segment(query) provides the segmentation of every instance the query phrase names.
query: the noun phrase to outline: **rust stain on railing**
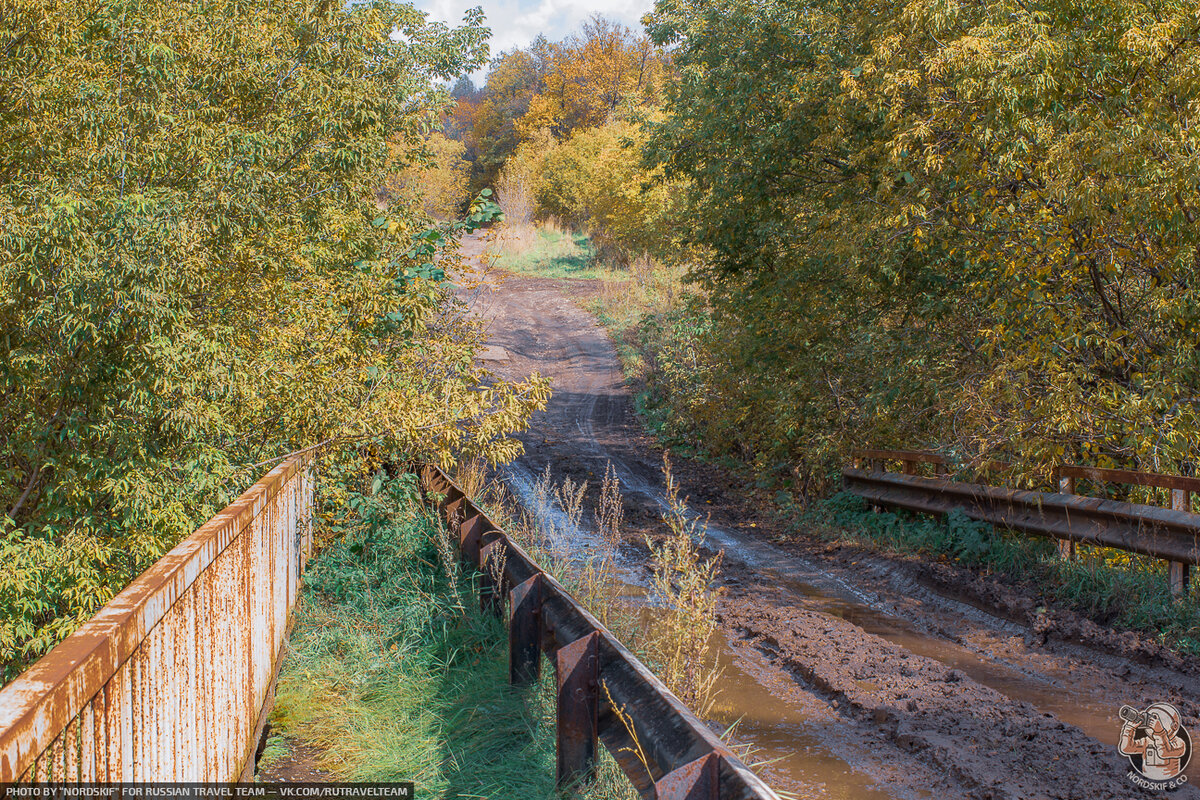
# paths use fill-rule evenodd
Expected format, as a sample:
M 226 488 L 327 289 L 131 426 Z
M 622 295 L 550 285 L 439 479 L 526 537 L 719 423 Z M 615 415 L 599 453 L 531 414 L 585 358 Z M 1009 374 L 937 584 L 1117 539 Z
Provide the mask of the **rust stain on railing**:
M 240 778 L 252 759 L 270 696 L 287 623 L 311 545 L 312 484 L 305 459 L 297 455 L 282 463 L 143 573 L 78 630 L 0 692 L 0 781 L 231 781 Z

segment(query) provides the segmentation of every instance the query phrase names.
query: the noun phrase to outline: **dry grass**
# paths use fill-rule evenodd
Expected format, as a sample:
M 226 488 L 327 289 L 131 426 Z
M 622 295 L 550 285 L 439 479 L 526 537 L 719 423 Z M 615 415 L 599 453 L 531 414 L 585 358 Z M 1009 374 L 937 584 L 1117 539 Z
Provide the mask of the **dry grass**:
M 659 666 L 661 678 L 684 703 L 700 716 L 706 716 L 714 706 L 721 670 L 716 666 L 710 643 L 717 631 L 716 608 L 722 591 L 716 584 L 721 555 L 706 559 L 701 555 L 708 524 L 694 516 L 678 493 L 678 486 L 673 476 L 668 455 L 664 454 L 664 475 L 666 480 L 668 508 L 663 515 L 669 534 L 658 540 L 647 539 L 655 567 L 650 594 L 666 608 L 653 631 L 648 644 Z
M 567 257 L 576 255 L 577 247 L 570 231 L 559 224 L 558 220 L 552 217 L 536 223 L 531 220 L 522 220 L 506 215 L 505 220 L 497 235 L 495 247 L 500 257 L 512 257 L 525 255 L 535 250 L 547 250 L 542 255 L 548 258 L 559 256 Z
M 652 615 L 644 615 L 625 595 L 625 588 L 617 573 L 624 505 L 615 471 L 610 464 L 601 483 L 598 503 L 593 510 L 596 537 L 589 541 L 587 558 L 573 558 L 566 545 L 573 539 L 571 528 L 583 525 L 587 483 L 579 484 L 568 478 L 556 483 L 548 467 L 532 489 L 537 510 L 530 514 L 500 481 L 489 482 L 480 496 L 499 524 L 613 633 L 652 667 L 667 686 L 701 717 L 709 713 L 715 703 L 720 672 L 710 645 L 717 628 L 716 607 L 720 594 L 715 581 L 721 557 L 705 558 L 701 555 L 707 524 L 691 515 L 671 473 L 669 460 L 664 459 L 669 508 L 663 515 L 667 535 L 647 542 L 654 565 L 654 575 L 648 593 L 655 605 Z

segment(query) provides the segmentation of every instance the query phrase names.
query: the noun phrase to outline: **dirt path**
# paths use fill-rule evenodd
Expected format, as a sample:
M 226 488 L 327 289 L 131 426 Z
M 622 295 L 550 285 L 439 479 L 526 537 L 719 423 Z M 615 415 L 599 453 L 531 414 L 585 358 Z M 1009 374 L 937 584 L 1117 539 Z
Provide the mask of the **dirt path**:
M 730 590 L 719 612 L 726 639 L 722 721 L 742 720 L 738 735 L 774 761 L 759 770 L 778 789 L 810 797 L 1121 798 L 1156 796 L 1127 781 L 1128 760 L 1116 752 L 1120 706 L 1167 701 L 1177 705 L 1194 737 L 1200 737 L 1200 677 L 1189 666 L 1158 657 L 1138 660 L 1083 646 L 1010 618 L 1009 608 L 975 606 L 937 590 L 939 582 L 918 565 L 852 550 L 802 542 L 779 546 L 770 522 L 742 497 L 729 477 L 706 465 L 679 462 L 677 472 L 694 508 L 711 513 L 710 543 L 725 550 L 724 578 Z M 490 330 L 490 366 L 503 377 L 520 377 L 535 370 L 553 378 L 553 399 L 524 436 L 527 453 L 513 466 L 512 479 L 529 482 L 549 464 L 555 475 L 598 481 L 610 461 L 618 469 L 633 529 L 651 530 L 658 522 L 662 498 L 661 458 L 637 421 L 612 343 L 593 318 L 571 299 L 595 289 L 586 283 L 509 277 L 498 288 L 482 291 L 473 303 Z M 1188 770 L 1193 782 L 1169 796 L 1198 797 L 1199 757 Z

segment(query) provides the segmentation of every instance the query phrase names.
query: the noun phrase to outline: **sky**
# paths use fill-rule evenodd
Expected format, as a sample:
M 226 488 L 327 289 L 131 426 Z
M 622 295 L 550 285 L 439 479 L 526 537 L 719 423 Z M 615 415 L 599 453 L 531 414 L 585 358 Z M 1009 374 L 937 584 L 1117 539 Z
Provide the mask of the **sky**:
M 486 24 L 493 31 L 490 45 L 492 57 L 514 47 L 527 45 L 540 33 L 544 33 L 551 41 L 557 41 L 576 31 L 583 22 L 597 13 L 623 23 L 636 31 L 641 31 L 640 17 L 653 8 L 653 0 L 415 0 L 415 6 L 429 13 L 430 19 L 453 25 L 461 23 L 463 13 L 469 8 L 481 6 L 487 18 Z M 477 81 L 487 70 L 473 76 Z

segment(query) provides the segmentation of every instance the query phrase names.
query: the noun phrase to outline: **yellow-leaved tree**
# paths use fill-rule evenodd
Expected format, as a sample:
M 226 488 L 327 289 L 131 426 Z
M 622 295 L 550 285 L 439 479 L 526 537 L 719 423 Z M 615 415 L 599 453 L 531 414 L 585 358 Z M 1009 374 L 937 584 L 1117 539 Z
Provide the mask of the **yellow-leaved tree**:
M 487 55 L 480 13 L 472 11 L 458 29 L 434 23 L 405 3 L 275 0 L 13 0 L 0 18 L 0 445 L 0 661 L 8 673 L 47 649 L 160 555 L 287 452 L 325 448 L 449 460 L 462 453 L 503 460 L 519 452 L 511 433 L 548 397 L 545 381 L 497 382 L 473 359 L 482 333 L 464 319 L 445 276 L 456 264 L 454 229 L 429 229 L 419 215 L 378 213 L 373 197 L 387 176 L 423 158 L 421 140 L 449 98 L 439 81 L 478 67 Z M 480 225 L 493 215 L 494 205 L 480 200 L 465 224 Z
M 708 445 L 754 461 L 762 474 L 781 482 L 834 477 L 848 450 L 862 445 L 940 447 L 965 457 L 1015 460 L 1028 474 L 1048 479 L 1051 466 L 1070 460 L 1172 471 L 1194 468 L 1200 423 L 1200 192 L 1197 17 L 1195 3 L 1126 0 L 962 3 L 922 0 L 893 4 L 844 0 L 659 0 L 647 26 L 679 70 L 650 150 L 669 176 L 691 180 L 690 237 L 711 255 L 696 272 L 712 303 L 711 327 L 700 342 L 710 382 L 682 384 L 679 408 L 698 407 L 693 432 Z

